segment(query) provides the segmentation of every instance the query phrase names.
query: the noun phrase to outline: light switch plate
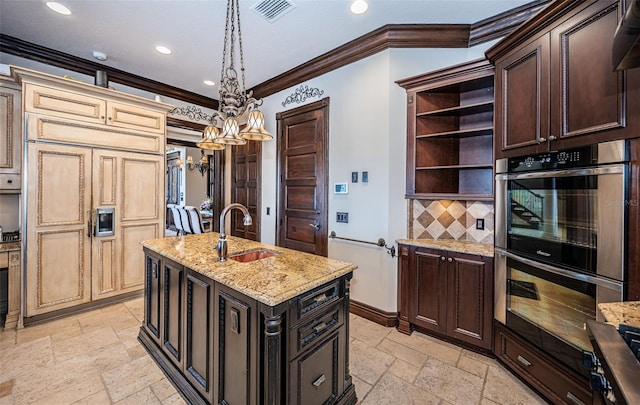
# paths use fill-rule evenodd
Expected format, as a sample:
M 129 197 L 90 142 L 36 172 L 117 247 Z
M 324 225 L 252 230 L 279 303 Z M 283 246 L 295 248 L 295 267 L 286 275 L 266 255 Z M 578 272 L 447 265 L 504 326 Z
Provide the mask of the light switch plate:
M 476 229 L 480 230 L 484 230 L 484 219 L 482 218 L 477 218 L 476 221 Z
M 336 215 L 336 222 L 341 223 L 348 223 L 348 213 L 346 212 L 337 212 Z
M 334 193 L 337 194 L 347 194 L 348 192 L 348 184 L 346 183 L 334 183 Z
M 362 174 L 362 182 L 364 183 L 368 182 L 368 171 L 363 171 Z

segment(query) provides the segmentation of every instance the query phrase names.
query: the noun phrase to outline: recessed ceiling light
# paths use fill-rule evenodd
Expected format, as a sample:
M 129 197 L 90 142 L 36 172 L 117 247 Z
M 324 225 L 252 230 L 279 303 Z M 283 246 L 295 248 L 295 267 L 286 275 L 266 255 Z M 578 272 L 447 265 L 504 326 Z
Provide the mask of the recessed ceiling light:
M 168 47 L 160 45 L 159 45 L 155 47 L 156 51 L 162 54 L 167 55 L 171 54 L 173 52 Z
M 57 2 L 49 1 L 50 2 L 46 2 L 47 7 L 56 12 L 63 15 L 70 15 L 72 14 L 69 8 Z
M 368 7 L 367 1 L 363 0 L 355 0 L 351 5 L 350 9 L 352 13 L 357 14 L 362 14 L 367 11 Z
M 204 80 L 204 84 L 208 86 L 215 86 L 215 82 L 211 80 Z

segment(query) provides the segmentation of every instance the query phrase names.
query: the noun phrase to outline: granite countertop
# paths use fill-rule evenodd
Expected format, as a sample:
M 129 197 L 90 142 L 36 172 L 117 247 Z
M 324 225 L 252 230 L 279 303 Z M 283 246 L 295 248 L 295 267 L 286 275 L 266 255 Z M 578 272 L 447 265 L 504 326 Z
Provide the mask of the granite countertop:
M 349 273 L 358 267 L 354 264 L 248 240 L 228 236 L 228 256 L 250 250 L 260 248 L 278 252 L 280 254 L 251 262 L 241 263 L 230 259 L 219 263 L 216 249 L 219 233 L 206 233 L 143 241 L 143 246 L 159 254 L 177 262 L 218 282 L 270 306 L 275 306 L 323 284 Z
M 0 252 L 7 252 L 19 250 L 21 249 L 21 242 L 19 241 L 14 241 L 10 242 L 0 242 Z
M 607 323 L 611 324 L 617 328 L 620 323 L 627 324 L 631 326 L 640 327 L 640 301 L 625 301 L 627 302 L 604 303 L 597 304 L 599 310 L 601 311 Z
M 469 241 L 449 240 L 417 239 L 399 239 L 395 241 L 399 244 L 402 244 L 429 248 L 440 249 L 462 253 L 471 254 L 489 257 L 494 257 L 494 248 L 493 244 Z

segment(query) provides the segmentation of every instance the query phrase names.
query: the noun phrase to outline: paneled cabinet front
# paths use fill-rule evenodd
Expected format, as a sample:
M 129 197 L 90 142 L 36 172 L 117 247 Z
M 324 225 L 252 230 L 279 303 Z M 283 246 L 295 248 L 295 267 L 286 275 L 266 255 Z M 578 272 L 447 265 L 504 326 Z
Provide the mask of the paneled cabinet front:
M 488 51 L 487 55 L 495 62 L 496 110 L 495 132 L 496 158 L 507 157 L 559 149 L 636 136 L 640 128 L 640 118 L 636 112 L 640 110 L 640 72 L 636 70 L 614 71 L 611 65 L 611 52 L 614 33 L 621 17 L 621 2 L 617 0 L 590 1 L 571 8 L 559 3 L 547 10 L 558 8 L 557 14 L 565 13 L 561 18 L 549 11 L 547 17 L 537 19 L 540 27 L 527 28 L 534 39 L 518 44 L 508 38 Z M 546 21 L 558 21 L 544 26 Z
M 143 288 L 144 274 L 140 266 L 143 261 L 143 254 L 139 246 L 141 241 L 160 237 L 164 221 L 162 173 L 164 160 L 161 156 L 137 154 L 64 145 L 28 143 L 29 169 L 27 175 L 27 214 L 26 229 L 29 252 L 26 259 L 27 267 L 26 316 L 30 317 Z M 95 232 L 97 207 L 114 208 L 113 235 L 98 236 Z
M 20 192 L 21 184 L 22 141 L 21 130 L 21 93 L 20 86 L 8 79 L 0 76 L 0 188 L 0 192 Z
M 414 246 L 406 247 L 401 245 L 401 252 L 408 252 L 408 261 L 404 263 L 408 268 L 399 268 L 399 294 L 409 294 L 409 297 L 398 297 L 401 302 L 406 300 L 406 305 L 400 306 L 400 319 L 407 319 L 410 325 L 400 325 L 399 331 L 411 333 L 411 324 L 425 331 L 431 331 L 489 350 L 492 344 L 493 292 L 493 263 L 492 258 Z

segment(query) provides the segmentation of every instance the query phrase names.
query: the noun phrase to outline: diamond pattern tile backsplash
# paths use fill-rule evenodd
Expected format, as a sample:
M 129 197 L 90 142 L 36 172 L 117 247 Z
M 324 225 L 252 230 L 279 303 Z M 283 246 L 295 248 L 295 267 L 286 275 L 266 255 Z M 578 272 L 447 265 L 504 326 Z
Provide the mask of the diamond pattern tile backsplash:
M 409 239 L 447 239 L 494 243 L 494 207 L 492 202 L 477 201 L 439 200 L 409 200 Z M 476 221 L 479 217 L 484 219 L 484 230 L 476 230 Z

